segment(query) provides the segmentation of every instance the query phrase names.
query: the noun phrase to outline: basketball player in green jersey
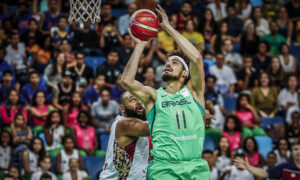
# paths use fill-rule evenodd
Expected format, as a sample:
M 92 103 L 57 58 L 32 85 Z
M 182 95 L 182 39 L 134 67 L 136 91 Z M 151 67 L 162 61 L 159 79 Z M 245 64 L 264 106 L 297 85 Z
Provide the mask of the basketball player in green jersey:
M 201 158 L 205 135 L 205 126 L 203 121 L 204 109 L 204 97 L 205 81 L 202 57 L 198 50 L 186 39 L 170 25 L 166 14 L 159 5 L 156 10 L 162 17 L 161 27 L 175 40 L 180 49 L 183 54 L 172 53 L 168 58 L 164 68 L 162 78 L 167 84 L 165 89 L 161 88 L 158 90 L 143 85 L 135 79 L 136 74 L 140 58 L 145 47 L 148 42 L 137 39 L 130 33 L 136 44 L 134 51 L 123 73 L 121 81 L 122 86 L 142 101 L 145 106 L 153 145 L 151 152 L 153 159 L 148 166 L 147 179 L 152 180 L 173 180 L 177 179 L 190 180 L 206 180 L 210 179 L 210 171 L 207 162 Z

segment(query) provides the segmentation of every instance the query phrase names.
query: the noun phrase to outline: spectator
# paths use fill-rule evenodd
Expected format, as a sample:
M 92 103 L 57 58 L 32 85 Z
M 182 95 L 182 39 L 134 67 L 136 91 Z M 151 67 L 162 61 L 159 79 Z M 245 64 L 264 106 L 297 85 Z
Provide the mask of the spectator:
M 60 9 L 60 4 L 58 0 L 49 0 L 48 4 L 49 10 L 43 13 L 41 17 L 40 26 L 40 30 L 44 33 L 49 33 L 52 27 L 57 27 L 59 22 L 60 17 L 63 16 Z
M 144 79 L 143 84 L 146 86 L 153 87 L 151 88 L 157 89 L 160 87 L 156 84 L 155 79 L 155 70 L 154 68 L 150 66 L 150 67 L 145 68 L 143 74 Z
M 192 19 L 185 21 L 185 25 L 184 32 L 182 32 L 182 35 L 192 43 L 198 50 L 201 54 L 205 49 L 205 44 L 203 35 L 195 30 L 195 25 Z
M 286 6 L 289 16 L 289 20 L 293 22 L 294 23 L 300 19 L 300 4 L 298 0 L 293 0 L 288 2 L 287 1 Z
M 225 171 L 220 179 L 223 180 L 224 178 L 230 180 L 237 180 L 241 179 L 246 180 L 252 180 L 256 179 L 254 177 L 249 171 L 245 170 L 242 169 L 235 165 L 231 165 L 227 167 L 226 166 Z M 239 149 L 234 153 L 234 157 L 237 158 L 243 159 L 243 160 L 248 156 L 245 156 L 245 154 L 243 150 Z
M 44 78 L 47 85 L 49 87 L 52 89 L 57 91 L 57 84 L 61 81 L 62 75 L 65 70 L 66 66 L 66 57 L 64 53 L 58 53 L 56 57 L 53 62 L 53 64 L 49 64 L 46 68 L 44 72 Z
M 115 28 L 116 32 L 117 30 L 117 19 L 113 16 L 112 15 L 112 8 L 110 4 L 108 3 L 104 3 L 102 6 L 100 15 L 101 17 L 101 21 L 98 26 L 97 23 L 95 28 L 98 33 L 103 33 L 103 31 L 106 26 L 110 26 L 111 29 Z
M 218 180 L 218 174 L 217 170 L 215 166 L 215 159 L 213 157 L 213 152 L 209 150 L 205 150 L 202 154 L 202 159 L 206 161 L 207 161 L 208 164 L 210 169 L 210 179 L 213 180 Z
M 54 95 L 52 100 L 54 107 L 60 110 L 63 110 L 66 105 L 70 103 L 71 103 L 72 98 L 72 94 L 75 92 L 76 88 L 76 87 L 73 81 L 73 77 L 71 72 L 69 71 L 65 71 L 60 83 L 58 84 L 57 91 Z
M 119 55 L 120 62 L 119 62 L 122 67 L 125 67 L 130 57 L 133 52 L 133 43 L 132 39 L 128 33 L 127 33 L 122 36 L 123 40 L 122 47 L 121 45 L 118 49 L 117 47 L 117 51 Z
M 285 111 L 291 107 L 295 105 L 298 105 L 298 100 L 297 102 L 298 97 L 297 90 L 298 84 L 298 80 L 296 75 L 290 75 L 288 78 L 287 87 L 282 89 L 279 94 L 278 98 L 279 104 L 284 111 Z
M 121 96 L 124 92 L 125 91 L 123 87 L 121 85 L 121 81 L 122 75 L 121 73 L 118 77 L 117 81 L 116 82 L 116 86 L 115 86 L 110 89 L 111 99 L 114 100 L 120 104 L 121 102 Z
M 205 7 L 202 1 L 194 0 L 188 0 L 188 1 L 191 5 L 192 6 L 192 10 L 191 14 L 197 18 L 198 21 L 204 12 L 204 9 Z
M 217 150 L 214 153 L 214 155 L 216 159 L 216 167 L 219 175 L 223 174 L 225 171 L 226 167 L 230 165 L 231 163 L 231 154 L 230 150 L 229 143 L 228 139 L 226 137 L 222 136 L 220 139 Z
M 223 94 L 227 94 L 231 97 L 233 96 L 234 90 L 234 86 L 237 82 L 236 77 L 233 71 L 229 66 L 225 65 L 225 62 L 224 55 L 220 53 L 219 52 L 216 56 L 216 64 L 210 67 L 209 70 L 210 74 L 215 76 L 217 80 L 216 82 L 216 86 L 219 91 Z
M 252 66 L 252 58 L 249 56 L 244 56 L 243 59 L 243 65 L 241 69 L 237 71 L 236 75 L 238 80 L 237 87 L 238 90 L 242 91 L 246 91 L 250 89 L 250 90 L 257 85 L 257 80 L 258 74 L 256 70 Z
M 100 36 L 100 48 L 103 49 L 104 52 L 108 52 L 112 49 L 114 49 L 120 46 L 123 42 L 122 36 L 119 34 L 116 26 L 113 26 L 113 24 L 107 24 L 103 29 Z
M 221 106 L 224 106 L 223 98 L 219 90 L 216 89 L 215 86 L 217 80 L 215 76 L 211 75 L 209 75 L 205 77 L 205 81 L 206 87 L 204 96 L 206 100 L 207 99 L 208 99 L 212 101 L 214 105 L 217 104 Z
M 279 11 L 277 21 L 278 26 L 279 24 L 279 29 L 278 33 L 282 35 L 287 40 L 287 44 L 290 44 L 291 42 L 294 28 L 293 27 L 293 22 L 289 21 L 289 16 L 287 10 L 284 6 L 280 6 L 282 7 L 279 7 Z
M 294 56 L 290 54 L 290 52 L 288 44 L 284 43 L 282 44 L 281 44 L 279 49 L 280 53 L 279 57 L 281 66 L 282 67 L 284 72 L 287 73 L 296 73 L 297 69 L 297 64 L 296 60 Z
M 267 170 L 275 167 L 277 162 L 277 158 L 275 153 L 272 151 L 268 153 L 267 157 L 266 164 L 263 169 L 267 171 Z
M 29 14 L 28 6 L 26 2 L 20 2 L 19 0 L 18 5 L 18 9 L 14 17 L 13 22 L 15 25 L 16 23 L 16 28 L 17 28 L 20 35 L 22 35 L 29 29 L 28 24 L 29 19 L 30 21 L 31 16 L 30 12 Z
M 262 117 L 267 117 L 272 118 L 277 114 L 279 105 L 278 102 L 278 97 L 277 89 L 273 87 L 270 86 L 270 78 L 268 74 L 264 72 L 262 72 L 261 74 L 260 72 L 259 83 L 259 87 L 253 89 L 251 97 L 251 102 L 252 106 L 256 109 L 257 113 Z
M 22 176 L 20 171 L 19 168 L 20 167 L 15 166 L 11 166 L 9 169 L 9 171 L 8 176 L 12 176 L 13 178 L 13 180 L 17 179 L 17 180 L 21 179 Z M 5 180 L 5 178 L 3 179 Z
M 248 0 L 242 0 L 236 3 L 238 12 L 238 17 L 244 22 L 250 17 L 252 9 L 252 5 L 250 1 Z
M 14 155 L 20 149 L 25 150 L 28 145 L 29 147 L 30 141 L 31 141 L 33 136 L 32 133 L 31 128 L 27 126 L 27 124 L 24 115 L 20 113 L 17 113 L 14 118 L 13 122 L 11 125 L 11 130 L 13 139 L 14 151 Z M 26 148 L 23 148 L 24 147 Z
M 222 49 L 221 48 L 222 45 L 224 40 L 227 39 L 231 38 L 228 34 L 228 26 L 226 22 L 222 21 L 223 22 L 220 22 L 217 33 L 212 36 L 210 46 L 210 52 L 214 54 L 220 53 Z
M 237 117 L 233 115 L 228 115 L 225 121 L 224 128 L 224 130 L 223 135 L 228 139 L 229 143 L 230 151 L 232 152 L 241 148 L 242 140 L 242 127 L 240 122 L 238 118 L 239 117 Z
M 97 67 L 97 76 L 101 74 L 105 75 L 105 82 L 106 82 L 105 86 L 110 88 L 114 86 L 115 86 L 116 81 L 119 74 L 121 74 L 122 70 L 122 69 L 119 63 L 119 56 L 117 51 L 115 50 L 110 50 L 107 55 L 107 62 L 105 62 L 101 64 Z
M 60 151 L 58 155 L 57 156 L 56 167 L 56 171 L 58 174 L 62 174 L 67 172 L 70 170 L 69 165 L 70 158 L 71 159 L 77 159 L 79 162 L 79 169 L 84 169 L 82 168 L 83 166 L 82 157 L 77 149 L 75 149 L 75 142 L 73 138 L 69 136 L 65 136 L 62 141 L 63 143 L 64 149 Z
M 256 32 L 256 34 L 260 37 L 264 35 L 266 35 L 270 33 L 269 28 L 269 24 L 267 20 L 263 18 L 262 13 L 261 7 L 257 6 L 252 9 L 251 18 L 251 19 L 246 20 L 246 22 L 244 24 L 244 30 L 250 23 L 254 23 Z
M 243 149 L 244 149 L 246 155 L 245 155 L 250 164 L 255 167 L 263 167 L 264 163 L 264 159 L 262 155 L 258 152 L 258 147 L 256 141 L 253 137 L 247 137 L 244 141 L 243 145 Z
M 58 29 L 52 32 L 51 35 L 51 36 L 53 40 L 54 45 L 55 43 L 55 47 L 58 47 L 60 43 L 61 45 L 62 40 L 69 40 L 71 39 L 71 35 L 70 31 L 67 30 L 67 18 L 66 16 L 63 16 L 59 17 L 58 25 Z
M 35 71 L 34 71 L 29 74 L 29 83 L 25 84 L 22 88 L 20 94 L 20 99 L 21 103 L 26 104 L 28 107 L 31 103 L 32 105 L 32 99 L 34 95 L 37 91 L 44 91 L 45 93 L 47 92 L 47 88 L 45 84 L 41 80 L 39 73 Z
M 279 28 L 279 27 L 276 21 L 271 21 L 270 24 L 270 29 L 271 33 L 263 36 L 261 38 L 262 41 L 265 41 L 269 43 L 270 45 L 270 49 L 269 53 L 272 55 L 279 55 L 280 48 L 281 44 L 285 43 L 286 41 L 286 40 L 282 35 L 278 34 Z
M 22 113 L 24 116 L 27 123 L 28 121 L 27 116 L 27 112 L 26 108 L 21 105 L 19 101 L 19 96 L 17 91 L 15 90 L 11 90 L 8 95 L 8 99 L 7 103 L 2 105 L 0 108 L 0 113 L 2 122 L 4 126 L 8 126 L 12 124 L 14 118 L 17 113 Z
M 110 127 L 113 122 L 114 118 L 119 114 L 119 108 L 117 102 L 113 101 L 115 100 L 110 100 L 110 91 L 107 89 L 103 89 L 101 92 L 101 98 L 98 99 L 98 101 L 94 102 L 91 109 L 91 114 L 95 119 L 97 123 L 97 132 L 98 134 L 102 134 L 104 133 L 109 134 L 110 130 Z
M 70 68 L 71 73 L 76 75 L 76 84 L 78 85 L 80 79 L 82 78 L 86 80 L 86 83 L 87 81 L 89 85 L 93 85 L 93 77 L 94 77 L 93 73 L 93 69 L 89 66 L 85 64 L 85 57 L 84 53 L 80 52 L 77 52 L 75 56 L 76 60 L 76 64 L 75 66 Z
M 82 180 L 87 180 L 88 178 L 88 176 L 86 172 L 82 170 L 79 170 L 79 163 L 78 159 L 72 158 L 69 161 L 69 170 L 70 168 L 69 172 L 65 172 L 62 177 L 62 179 L 66 180 L 70 180 L 74 177 L 78 177 L 76 178 Z
M 63 123 L 61 113 L 58 111 L 52 111 L 47 118 L 47 119 L 44 125 L 44 131 L 46 143 L 46 145 L 45 147 L 47 151 L 52 150 L 56 150 L 60 148 L 62 144 L 62 137 L 66 134 L 64 126 L 61 124 Z
M 30 65 L 29 61 L 27 60 L 26 53 L 25 44 L 21 42 L 20 41 L 19 35 L 17 31 L 13 31 L 11 37 L 11 43 L 6 47 L 6 51 L 7 53 L 4 59 L 11 65 L 14 66 L 12 67 L 16 70 L 17 76 L 17 80 L 21 71 L 25 69 L 26 67 Z
M 30 51 L 32 58 L 32 67 L 41 74 L 44 74 L 44 71 L 51 59 L 51 56 L 53 48 L 51 42 L 51 38 L 49 35 L 45 35 L 37 40 L 37 43 L 33 45 Z
M 87 88 L 84 98 L 85 96 L 86 100 L 86 101 L 88 105 L 86 105 L 90 108 L 95 101 L 97 101 L 100 95 L 100 93 L 104 87 L 105 83 L 105 76 L 101 74 L 99 75 L 98 75 L 95 81 L 95 83 L 94 85 Z
M 42 37 L 42 33 L 38 30 L 38 21 L 34 18 L 30 18 L 28 22 L 27 20 L 26 22 L 28 25 L 28 29 L 21 37 L 21 41 L 25 43 L 26 47 L 26 52 L 28 53 L 30 52 L 32 47 L 39 42 Z
M 270 64 L 271 64 L 272 58 L 267 54 L 268 50 L 269 52 L 270 46 L 267 41 L 260 41 L 258 45 L 258 50 L 257 54 L 253 57 L 252 62 L 253 62 L 253 66 L 256 70 L 258 73 L 262 71 L 266 71 Z
M 82 95 L 78 92 L 74 92 L 72 95 L 70 103 L 68 104 L 64 110 L 64 124 L 69 127 L 73 127 L 78 124 L 77 119 L 78 115 L 81 110 L 86 110 L 86 108 L 83 104 L 81 96 Z
M 3 78 L 3 73 L 8 70 L 12 72 L 14 78 L 14 70 L 12 66 L 6 62 L 5 58 L 6 54 L 6 49 L 2 46 L 0 46 L 0 80 L 4 79 Z
M 227 64 L 231 66 L 234 70 L 240 69 L 241 66 L 243 62 L 242 63 L 242 58 L 240 54 L 235 52 L 233 52 L 233 43 L 231 39 L 225 39 L 223 42 L 223 44 L 222 51 L 225 57 L 226 63 Z
M 14 177 L 10 175 L 4 175 L 3 178 L 3 180 L 14 180 Z
M 251 165 L 246 161 L 238 158 L 235 160 L 235 164 L 240 168 L 249 170 L 251 173 L 260 178 L 280 179 L 287 179 L 291 177 L 295 177 L 296 180 L 298 176 L 299 178 L 299 172 L 300 172 L 298 167 L 299 165 L 300 155 L 299 157 L 300 141 L 298 140 L 297 140 L 293 143 L 292 147 L 292 151 L 293 159 L 291 162 L 285 163 L 278 165 L 273 168 L 266 171 L 260 168 L 256 168 Z
M 97 145 L 98 143 L 96 131 L 94 127 L 92 125 L 91 119 L 89 113 L 86 111 L 81 111 L 78 113 L 77 120 L 78 124 L 74 125 L 73 138 L 76 139 L 77 144 L 79 149 L 83 150 L 90 156 L 96 155 L 95 154 L 96 149 L 97 151 Z
M 227 17 L 222 20 L 227 23 L 228 27 L 228 35 L 232 37 L 234 43 L 239 43 L 240 41 L 240 37 L 242 33 L 243 29 L 243 24 L 242 20 L 238 17 L 237 16 L 236 10 L 234 6 L 235 5 L 230 5 L 229 3 L 226 7 Z
M 158 32 L 157 36 L 158 46 L 161 50 L 165 52 L 169 52 L 175 50 L 175 42 L 174 40 L 166 31 L 162 30 Z M 174 20 L 172 19 L 171 18 L 169 22 L 170 24 L 173 28 L 176 28 L 176 25 Z
M 250 96 L 246 94 L 240 94 L 237 99 L 236 109 L 232 114 L 236 115 L 239 119 L 242 125 L 243 129 L 243 139 L 247 138 L 245 137 L 262 136 L 267 136 L 267 135 L 261 127 L 261 120 L 254 107 L 250 105 Z
M 216 21 L 220 21 L 226 17 L 227 17 L 226 8 L 226 4 L 220 0 L 215 0 L 215 1 L 210 3 L 210 4 L 207 5 L 207 8 L 211 9 L 212 13 L 213 11 L 214 18 Z
M 10 132 L 5 130 L 1 132 L 0 137 L 0 173 L 7 173 L 11 164 L 12 150 L 12 136 Z
M 39 180 L 43 177 L 41 176 L 45 176 L 45 174 L 50 175 L 51 179 L 52 180 L 57 180 L 56 176 L 51 171 L 50 173 L 51 167 L 51 160 L 50 156 L 43 156 L 45 157 L 40 157 L 38 163 L 40 168 L 39 169 L 39 170 L 34 173 L 33 174 L 31 178 L 31 180 Z
M 65 54 L 66 60 L 66 67 L 69 68 L 76 65 L 74 53 L 73 55 L 72 51 L 72 47 L 69 41 L 70 40 L 64 39 L 63 39 L 59 45 L 59 50 L 60 52 Z
M 249 23 L 248 26 L 245 27 L 245 32 L 242 34 L 241 39 L 241 54 L 244 55 L 252 55 L 257 53 L 258 46 L 259 42 L 259 38 L 256 34 L 255 30 L 255 26 L 254 23 Z
M 1 82 L 0 87 L 0 104 L 3 104 L 7 102 L 9 94 L 10 91 L 15 89 L 15 86 L 13 80 L 13 74 L 11 70 L 6 70 L 2 72 L 2 79 L 0 81 Z
M 209 44 L 211 40 L 213 35 L 216 33 L 217 33 L 217 24 L 214 19 L 213 13 L 210 8 L 209 10 L 208 8 L 206 9 L 205 10 L 203 16 L 199 23 L 199 32 L 203 34 L 205 40 L 206 41 L 204 42 Z
M 3 27 L 2 31 L 1 29 L 0 32 L 0 43 L 2 46 L 6 46 L 11 42 L 11 38 L 13 27 L 12 19 L 11 18 L 7 18 L 2 21 Z
M 289 149 L 289 143 L 287 139 L 285 138 L 281 138 L 278 140 L 277 149 L 273 152 L 276 154 L 277 160 L 277 164 L 275 165 L 279 165 L 280 164 L 289 162 L 291 158 L 291 151 Z
M 267 20 L 272 20 L 276 18 L 277 18 L 278 11 L 278 7 L 277 0 L 275 3 L 274 0 L 264 0 L 264 2 L 262 6 L 262 11 Z
M 82 30 L 76 30 L 73 38 L 73 42 L 72 45 L 73 49 L 77 51 L 81 49 L 82 51 L 86 56 L 91 55 L 96 55 L 98 56 L 102 54 L 102 52 L 99 48 L 99 37 L 96 32 L 95 30 L 91 30 L 90 25 L 91 27 L 91 23 L 88 21 L 87 21 L 83 23 L 84 25 Z
M 286 134 L 286 137 L 290 139 L 288 140 L 291 140 L 295 138 L 298 138 L 300 135 L 300 125 L 299 127 L 300 121 L 300 113 L 296 111 L 294 111 L 291 115 L 291 121 L 292 121 L 290 125 L 287 125 L 286 132 L 285 130 Z
M 183 3 L 181 10 L 179 13 L 175 14 L 172 16 L 172 20 L 173 20 L 176 26 L 176 30 L 179 30 L 177 31 L 182 32 L 184 30 L 185 24 L 186 24 L 188 20 L 192 20 L 196 26 L 198 23 L 197 18 L 195 17 L 191 14 L 192 10 L 192 5 L 188 2 L 187 1 Z
M 287 83 L 284 82 L 285 78 L 285 74 L 282 68 L 280 63 L 280 59 L 276 56 L 273 56 L 271 65 L 267 70 L 267 74 L 269 74 L 271 79 L 271 84 L 275 86 L 278 90 Z
M 54 110 L 53 106 L 51 105 L 46 104 L 46 95 L 44 91 L 38 90 L 34 95 L 32 105 L 30 109 L 30 112 L 33 118 L 33 122 L 34 126 L 43 126 L 50 112 Z
M 52 176 L 48 174 L 45 173 L 41 175 L 40 180 L 52 180 Z
M 229 114 L 228 113 L 225 108 L 217 104 L 213 104 L 213 103 L 210 99 L 206 99 L 205 102 L 205 106 L 206 110 L 208 110 L 211 115 L 212 115 L 218 119 L 218 121 L 215 121 L 211 122 L 211 125 L 212 129 L 224 130 L 223 129 L 225 121 L 225 117 Z M 208 132 L 212 130 L 210 130 L 206 129 L 206 135 L 208 135 L 208 133 Z M 214 132 L 218 134 L 218 136 L 219 136 L 219 132 Z M 215 136 L 213 135 L 209 135 L 210 136 Z M 217 138 L 219 141 L 219 137 Z
M 128 33 L 129 24 L 130 18 L 132 15 L 137 9 L 137 7 L 135 3 L 133 3 L 129 5 L 127 10 L 127 14 L 122 15 L 118 20 L 118 29 L 119 33 L 123 36 Z M 172 13 L 174 13 L 173 11 Z
M 180 10 L 179 8 L 180 6 L 178 2 L 177 1 L 169 0 L 165 0 L 163 1 L 158 1 L 161 3 L 159 3 L 160 5 L 165 11 L 170 20 L 171 20 L 171 18 L 173 14 L 177 14 Z
M 287 110 L 286 117 L 285 119 L 287 124 L 291 124 L 292 122 L 292 114 L 295 112 L 299 112 L 300 114 L 300 91 L 299 89 L 297 93 L 298 99 L 297 97 L 298 103 L 298 105 L 294 105 Z

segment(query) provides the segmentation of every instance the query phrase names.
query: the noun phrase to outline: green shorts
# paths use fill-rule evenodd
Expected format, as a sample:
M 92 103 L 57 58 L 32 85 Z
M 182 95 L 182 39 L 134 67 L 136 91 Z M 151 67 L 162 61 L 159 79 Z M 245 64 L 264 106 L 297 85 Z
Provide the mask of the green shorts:
M 186 161 L 180 161 L 172 162 L 164 160 L 154 160 L 149 163 L 147 173 L 147 180 L 210 180 L 210 170 L 208 165 L 206 161 L 202 159 L 194 159 L 196 160 Z

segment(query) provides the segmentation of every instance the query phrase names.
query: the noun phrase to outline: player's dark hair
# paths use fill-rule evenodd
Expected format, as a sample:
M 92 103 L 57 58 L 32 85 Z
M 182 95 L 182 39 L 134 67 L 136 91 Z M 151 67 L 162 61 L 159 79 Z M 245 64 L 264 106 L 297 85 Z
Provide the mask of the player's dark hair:
M 190 63 L 190 59 L 179 50 L 175 50 L 173 51 L 172 51 L 167 54 L 167 58 L 171 57 L 172 56 L 178 56 L 182 58 L 189 68 Z M 190 76 L 189 74 L 184 83 L 185 84 L 189 81 L 190 77 Z M 185 69 L 184 67 L 183 65 L 183 69 Z
M 240 121 L 237 116 L 233 115 L 228 115 L 230 116 L 227 116 L 225 121 L 224 128 L 224 132 L 225 132 L 229 131 L 227 125 L 227 124 L 229 120 L 229 119 L 233 119 L 235 123 L 235 126 L 234 131 L 242 132 L 242 126 Z
M 248 140 L 252 140 L 254 144 L 254 151 L 257 152 L 258 152 L 258 146 L 256 140 L 252 137 L 248 137 L 244 140 L 243 144 L 243 148 L 246 153 L 248 153 L 249 152 L 246 145 Z

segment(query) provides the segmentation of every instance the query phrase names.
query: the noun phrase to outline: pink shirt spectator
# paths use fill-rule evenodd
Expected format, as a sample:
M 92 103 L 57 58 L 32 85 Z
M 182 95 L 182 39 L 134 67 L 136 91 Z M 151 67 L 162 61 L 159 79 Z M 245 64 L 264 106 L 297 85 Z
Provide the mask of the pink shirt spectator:
M 46 116 L 41 118 L 33 117 L 33 119 L 34 125 L 37 126 L 44 125 L 45 122 L 47 118 Z M 42 108 L 36 107 L 34 107 L 36 111 L 38 111 L 40 113 L 45 113 L 49 111 L 49 107 L 50 106 L 46 105 Z
M 92 149 L 96 148 L 95 147 L 95 128 L 91 126 L 89 126 L 85 129 L 82 128 L 78 125 L 75 126 L 76 134 L 76 139 L 79 147 L 85 150 Z
M 240 149 L 241 143 L 241 133 L 239 132 L 235 132 L 233 136 L 231 136 L 226 132 L 224 132 L 223 135 L 227 138 L 229 142 L 230 150 L 231 152 L 236 150 L 239 149 Z
M 74 109 L 72 109 L 70 113 L 69 111 L 68 118 L 67 124 L 72 127 L 73 127 L 78 124 L 77 120 L 77 116 L 78 116 L 80 110 Z M 83 106 L 82 105 L 81 110 L 85 110 L 85 107 Z
M 251 111 L 236 111 L 236 114 L 240 121 L 241 121 L 242 125 L 244 124 L 248 124 L 253 125 L 254 123 L 254 117 Z
M 7 107 L 7 105 L 2 105 L 0 108 L 0 114 L 2 121 L 3 124 L 6 125 L 10 125 L 13 121 L 15 114 L 19 112 L 19 110 L 22 110 L 22 113 L 25 117 L 26 123 L 28 123 L 28 120 L 27 111 L 25 107 L 22 107 L 14 109 L 10 108 L 9 110 Z
M 248 161 L 250 165 L 255 167 L 259 167 L 259 153 L 257 152 L 252 156 L 250 156 L 246 154 L 246 158 L 248 158 Z

